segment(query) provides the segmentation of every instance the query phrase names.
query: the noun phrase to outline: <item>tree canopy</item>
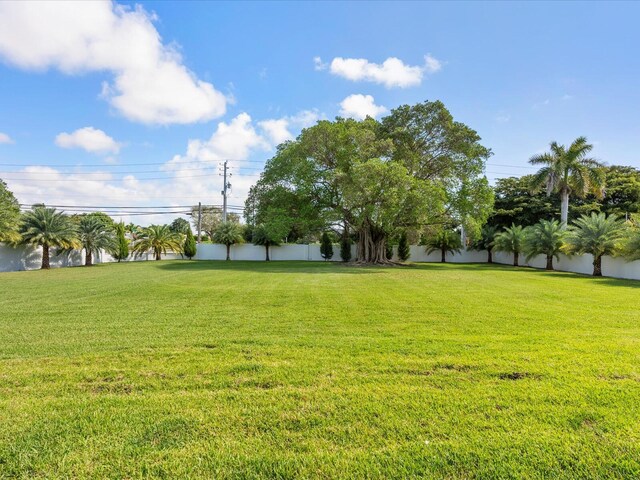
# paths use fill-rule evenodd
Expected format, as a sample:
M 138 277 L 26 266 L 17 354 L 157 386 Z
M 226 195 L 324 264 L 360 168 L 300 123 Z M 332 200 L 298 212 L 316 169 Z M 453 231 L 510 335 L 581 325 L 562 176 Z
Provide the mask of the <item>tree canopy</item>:
M 251 190 L 245 208 L 248 223 L 267 225 L 274 223 L 286 227 L 288 238 L 299 238 L 341 225 L 357 233 L 358 243 L 357 261 L 363 262 L 386 263 L 385 245 L 390 237 L 403 228 L 422 228 L 429 225 L 462 225 L 471 235 L 478 234 L 492 207 L 493 194 L 483 173 L 485 162 L 492 152 L 480 144 L 477 133 L 465 125 L 455 121 L 441 102 L 426 102 L 413 106 L 401 106 L 380 122 L 370 118 L 360 121 L 338 118 L 334 121 L 323 121 L 303 131 L 297 139 L 280 145 L 275 156 L 268 161 L 259 181 Z
M 20 236 L 18 232 L 20 223 L 20 208 L 17 200 L 4 181 L 0 180 L 0 242 L 19 242 Z

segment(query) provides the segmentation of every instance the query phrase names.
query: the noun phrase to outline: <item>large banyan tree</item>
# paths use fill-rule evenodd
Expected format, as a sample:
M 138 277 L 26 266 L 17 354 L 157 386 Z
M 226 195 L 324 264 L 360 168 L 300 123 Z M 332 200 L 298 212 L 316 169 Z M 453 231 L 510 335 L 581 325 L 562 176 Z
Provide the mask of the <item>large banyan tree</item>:
M 280 145 L 274 157 L 268 161 L 258 182 L 250 191 L 245 207 L 245 214 L 250 225 L 270 224 L 280 230 L 283 236 L 302 237 L 336 225 L 358 235 L 357 261 L 365 263 L 386 263 L 385 243 L 399 229 L 419 229 L 431 225 L 462 226 L 471 236 L 478 231 L 492 209 L 493 195 L 484 174 L 485 162 L 492 152 L 479 143 L 480 138 L 476 132 L 460 122 L 455 122 L 449 112 L 440 101 L 398 107 L 379 122 L 371 118 L 360 121 L 338 118 L 334 121 L 321 121 L 301 133 L 297 139 Z

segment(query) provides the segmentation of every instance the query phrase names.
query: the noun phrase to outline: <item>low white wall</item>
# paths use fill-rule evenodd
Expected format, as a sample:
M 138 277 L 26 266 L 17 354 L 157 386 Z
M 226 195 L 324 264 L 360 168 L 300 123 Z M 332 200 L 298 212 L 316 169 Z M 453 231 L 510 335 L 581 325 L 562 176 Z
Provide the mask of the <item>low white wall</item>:
M 0 272 L 39 269 L 41 264 L 41 249 L 28 246 L 21 246 L 14 248 L 0 243 Z M 270 248 L 270 259 L 276 261 L 324 261 L 320 253 L 320 244 L 289 244 Z M 611 277 L 640 280 L 640 261 L 627 262 L 622 258 L 606 256 L 602 260 L 603 275 Z M 593 270 L 592 255 L 571 256 L 561 255 L 559 260 L 554 260 L 555 270 L 591 275 Z M 241 244 L 230 247 L 231 260 L 260 261 L 265 260 L 265 247 L 248 244 Z M 198 244 L 195 260 L 226 260 L 226 246 L 217 244 Z M 487 263 L 487 252 L 481 251 L 462 250 L 460 253 L 446 256 L 447 263 Z M 68 255 L 56 256 L 52 249 L 51 268 L 83 265 L 85 255 L 77 250 Z M 441 262 L 441 252 L 426 253 L 425 247 L 413 245 L 410 249 L 410 262 Z M 540 255 L 527 262 L 524 255 L 520 255 L 520 265 L 536 268 L 546 268 L 546 258 Z M 493 255 L 494 262 L 501 264 L 513 264 L 513 255 L 495 251 Z M 110 263 L 116 261 L 106 252 L 94 258 L 94 263 Z M 132 256 L 126 261 L 139 261 L 154 260 L 152 253 L 136 257 Z M 331 261 L 341 261 L 339 245 L 334 245 L 334 254 Z M 180 254 L 168 253 L 163 259 L 182 259 Z M 356 254 L 356 246 L 352 244 L 352 259 Z M 397 249 L 394 247 L 394 259 L 397 259 Z

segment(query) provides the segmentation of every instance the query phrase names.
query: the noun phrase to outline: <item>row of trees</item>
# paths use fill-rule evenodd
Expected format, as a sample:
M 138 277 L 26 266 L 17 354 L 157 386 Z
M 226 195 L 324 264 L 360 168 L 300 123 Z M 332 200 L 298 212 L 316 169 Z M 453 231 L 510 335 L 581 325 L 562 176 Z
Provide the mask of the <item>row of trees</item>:
M 4 227 L 2 241 L 15 245 L 33 245 L 42 249 L 42 259 L 41 268 L 46 269 L 50 268 L 51 250 L 55 250 L 55 255 L 64 255 L 76 250 L 84 250 L 84 265 L 89 266 L 93 265 L 94 257 L 102 251 L 106 251 L 119 261 L 126 259 L 132 254 L 137 256 L 152 253 L 157 261 L 168 251 L 180 253 L 191 259 L 196 253 L 196 243 L 190 228 L 184 233 L 173 230 L 170 225 L 155 225 L 137 228 L 127 227 L 122 223 L 114 223 L 112 219 L 106 215 L 99 213 L 79 215 L 67 215 L 61 211 L 41 205 L 37 205 L 21 215 L 18 208 L 16 216 L 11 220 L 12 226 L 11 230 Z M 131 233 L 127 239 L 127 230 Z
M 541 220 L 534 225 L 526 227 L 514 224 L 501 230 L 489 225 L 483 228 L 480 239 L 473 244 L 471 248 L 488 251 L 488 262 L 492 264 L 492 251 L 499 251 L 513 253 L 513 265 L 518 267 L 520 254 L 526 255 L 527 262 L 538 255 L 546 256 L 546 269 L 554 270 L 553 259 L 559 259 L 559 254 L 591 254 L 593 258 L 593 276 L 602 276 L 602 258 L 606 255 L 624 256 L 629 260 L 640 260 L 640 220 L 625 221 L 614 214 L 609 215 L 593 212 L 589 215 L 583 215 L 568 226 L 556 220 Z

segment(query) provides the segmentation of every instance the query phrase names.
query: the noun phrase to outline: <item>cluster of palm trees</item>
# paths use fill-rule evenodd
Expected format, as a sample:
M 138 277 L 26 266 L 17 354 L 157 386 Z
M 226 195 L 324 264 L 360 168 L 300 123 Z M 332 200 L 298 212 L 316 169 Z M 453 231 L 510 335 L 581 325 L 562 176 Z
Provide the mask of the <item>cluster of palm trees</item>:
M 568 226 L 557 220 L 543 220 L 532 226 L 526 227 L 515 225 L 499 230 L 493 226 L 484 226 L 480 239 L 471 246 L 475 249 L 488 251 L 488 262 L 492 263 L 492 251 L 510 252 L 513 256 L 513 265 L 518 267 L 520 255 L 525 255 L 527 262 L 539 255 L 546 256 L 546 267 L 549 271 L 554 269 L 553 259 L 559 259 L 559 254 L 591 254 L 593 258 L 593 276 L 602 276 L 602 258 L 606 255 L 616 255 L 623 256 L 630 260 L 640 259 L 640 225 L 632 221 L 625 221 L 615 216 L 595 212 L 588 215 L 583 215 Z
M 172 230 L 169 225 L 154 225 L 136 228 L 134 233 L 130 227 L 130 238 L 125 238 L 125 224 L 114 224 L 105 220 L 104 216 L 91 214 L 82 216 L 77 220 L 54 208 L 38 205 L 22 215 L 18 236 L 12 244 L 24 244 L 42 247 L 42 269 L 50 268 L 51 249 L 55 249 L 56 255 L 67 254 L 74 250 L 85 250 L 85 266 L 92 266 L 94 258 L 102 251 L 106 251 L 119 261 L 124 260 L 131 254 L 138 256 L 152 252 L 156 260 L 160 260 L 162 255 L 170 251 L 183 254 L 190 259 L 196 254 L 195 240 L 190 228 L 185 232 Z

